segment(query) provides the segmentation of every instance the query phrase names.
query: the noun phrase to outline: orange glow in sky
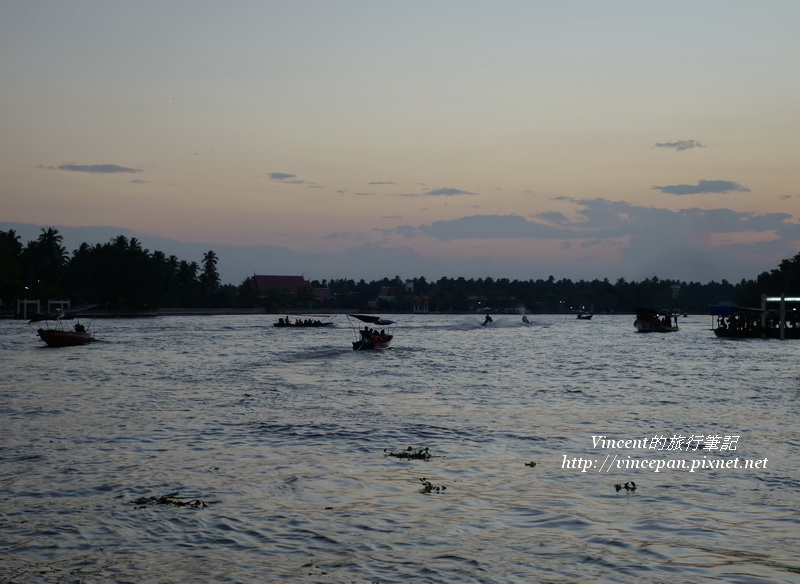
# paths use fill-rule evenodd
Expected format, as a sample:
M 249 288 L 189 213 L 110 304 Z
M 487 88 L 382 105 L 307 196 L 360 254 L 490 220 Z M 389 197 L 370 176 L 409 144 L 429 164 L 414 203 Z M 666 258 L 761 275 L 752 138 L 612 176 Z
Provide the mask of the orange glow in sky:
M 299 272 L 327 265 L 332 273 L 312 277 L 426 276 L 453 275 L 521 278 L 658 277 L 694 280 L 751 278 L 797 253 L 800 185 L 797 155 L 800 42 L 794 28 L 800 17 L 799 3 L 700 2 L 538 2 L 384 2 L 246 1 L 230 3 L 181 0 L 165 3 L 7 2 L 0 20 L 0 76 L 3 86 L 0 133 L 0 222 L 38 225 L 120 227 L 146 235 L 209 245 L 275 246 L 291 254 Z M 305 264 L 304 254 L 332 254 L 328 262 Z

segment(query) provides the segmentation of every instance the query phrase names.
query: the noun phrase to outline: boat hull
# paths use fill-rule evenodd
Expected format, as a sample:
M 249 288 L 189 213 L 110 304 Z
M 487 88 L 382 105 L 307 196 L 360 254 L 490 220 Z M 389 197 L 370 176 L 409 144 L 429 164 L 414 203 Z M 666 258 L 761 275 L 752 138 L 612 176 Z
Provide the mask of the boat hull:
M 353 349 L 357 351 L 362 350 L 385 350 L 391 348 L 391 339 L 389 340 L 380 342 L 376 342 L 369 340 L 363 340 L 353 341 Z
M 662 333 L 679 331 L 679 327 L 664 324 L 658 321 L 654 321 L 646 318 L 637 318 L 634 323 L 637 332 L 642 333 L 650 333 L 655 332 Z
M 760 339 L 764 338 L 775 339 L 800 339 L 800 329 L 795 328 L 786 327 L 782 338 L 781 333 L 779 328 L 755 328 L 742 330 L 718 328 L 714 329 L 715 335 L 720 338 L 726 338 L 743 339 L 756 338 Z
M 37 332 L 42 340 L 49 346 L 54 347 L 76 346 L 86 344 L 92 341 L 91 335 L 87 332 L 66 331 L 49 329 L 38 329 Z

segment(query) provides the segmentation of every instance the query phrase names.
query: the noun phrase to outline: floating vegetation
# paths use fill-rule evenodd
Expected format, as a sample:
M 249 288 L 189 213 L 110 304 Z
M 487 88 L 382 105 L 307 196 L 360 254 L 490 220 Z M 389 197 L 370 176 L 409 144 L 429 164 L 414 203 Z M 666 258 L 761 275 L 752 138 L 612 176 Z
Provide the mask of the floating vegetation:
M 434 492 L 438 493 L 442 492 L 446 490 L 446 486 L 442 486 L 434 485 L 424 477 L 419 479 L 423 486 L 420 490 L 421 493 L 430 493 Z
M 398 452 L 394 452 L 384 449 L 385 455 L 409 460 L 429 460 L 432 456 L 429 452 L 429 448 L 427 447 L 414 450 L 416 449 L 410 446 L 404 451 Z
M 536 466 L 536 462 L 532 461 L 528 463 L 525 463 L 525 466 L 528 466 L 532 468 Z
M 635 491 L 637 487 L 636 488 L 636 483 L 632 481 L 628 481 L 630 482 L 626 482 L 623 484 L 615 484 L 615 488 L 617 492 L 622 491 L 620 490 L 624 489 L 629 492 Z
M 181 506 L 189 506 L 195 508 L 204 508 L 209 505 L 200 499 L 195 499 L 179 498 L 177 492 L 159 497 L 140 497 L 131 501 L 132 504 L 139 505 L 143 507 L 149 504 Z

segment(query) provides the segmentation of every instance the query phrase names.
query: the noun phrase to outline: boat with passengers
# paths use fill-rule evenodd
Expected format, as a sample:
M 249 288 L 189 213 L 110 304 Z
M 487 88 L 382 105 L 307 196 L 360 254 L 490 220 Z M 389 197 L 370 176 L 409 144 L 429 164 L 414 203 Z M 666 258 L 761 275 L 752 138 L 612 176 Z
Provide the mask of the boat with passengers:
M 678 315 L 667 309 L 654 308 L 648 307 L 640 307 L 636 309 L 636 318 L 634 325 L 637 331 L 641 333 L 660 332 L 662 333 L 678 331 L 679 329 L 677 322 Z
M 355 335 L 355 339 L 352 343 L 353 349 L 357 351 L 364 350 L 385 350 L 391 348 L 391 344 L 394 336 L 394 330 L 398 324 L 394 321 L 378 316 L 357 314 L 347 316 Z M 373 328 L 372 324 L 381 329 Z M 362 328 L 361 323 L 365 323 Z
M 746 307 L 737 305 L 731 302 L 723 301 L 711 306 L 710 313 L 715 320 L 713 330 L 716 336 L 722 338 L 740 338 L 800 339 L 800 297 L 762 295 L 760 307 Z

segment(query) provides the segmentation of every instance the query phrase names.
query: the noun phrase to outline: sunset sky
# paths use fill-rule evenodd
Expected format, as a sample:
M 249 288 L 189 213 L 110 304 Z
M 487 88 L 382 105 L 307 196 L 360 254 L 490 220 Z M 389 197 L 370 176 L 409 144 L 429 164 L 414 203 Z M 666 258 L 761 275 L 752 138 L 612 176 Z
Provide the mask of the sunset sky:
M 291 252 L 296 270 L 314 278 L 391 276 L 548 278 L 675 278 L 696 281 L 751 278 L 800 252 L 800 1 L 742 0 L 642 1 L 303 0 L 269 1 L 140 0 L 136 1 L 0 1 L 0 221 L 52 226 L 113 226 L 148 235 L 207 245 L 272 246 Z M 279 268 L 264 257 L 255 271 L 272 274 Z M 304 265 L 304 256 L 330 259 Z

